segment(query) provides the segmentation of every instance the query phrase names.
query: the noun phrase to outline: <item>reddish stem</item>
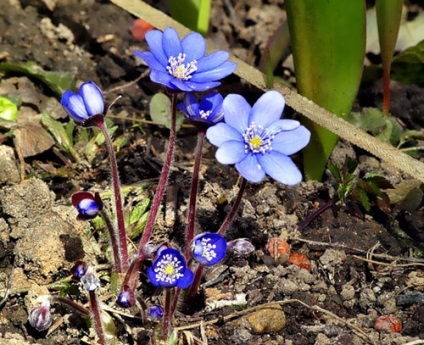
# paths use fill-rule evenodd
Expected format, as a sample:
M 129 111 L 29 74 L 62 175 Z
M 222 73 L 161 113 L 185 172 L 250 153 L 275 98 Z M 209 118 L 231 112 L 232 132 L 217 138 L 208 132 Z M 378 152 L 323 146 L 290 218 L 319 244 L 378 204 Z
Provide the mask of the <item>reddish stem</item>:
M 188 222 L 187 223 L 186 235 L 185 258 L 187 262 L 190 258 L 190 245 L 193 240 L 194 236 L 194 231 L 196 208 L 196 204 L 198 189 L 199 178 L 199 174 L 202 156 L 202 151 L 204 139 L 206 132 L 199 130 L 197 137 L 197 144 L 195 150 L 195 156 L 191 184 L 189 204 Z
M 241 202 L 243 194 L 247 185 L 247 180 L 242 177 L 241 184 L 237 195 L 232 207 L 230 211 L 227 215 L 223 223 L 217 233 L 223 236 L 227 230 L 229 226 L 233 220 L 237 212 L 239 206 Z
M 98 299 L 96 295 L 95 291 L 89 291 L 89 295 L 90 303 L 93 314 L 93 318 L 95 327 L 99 340 L 98 339 L 98 344 L 102 345 L 106 345 L 106 340 L 102 321 L 101 314 L 101 310 Z
M 170 288 L 166 288 L 165 301 L 165 309 L 163 321 L 162 338 L 163 340 L 167 340 L 169 335 L 170 330 L 171 320 L 173 313 L 172 306 L 171 308 L 172 293 L 172 289 Z
M 101 121 L 98 125 L 104 135 L 106 144 L 110 159 L 112 176 L 113 192 L 115 200 L 115 209 L 117 221 L 117 234 L 114 226 L 115 234 L 110 236 L 111 240 L 115 239 L 115 243 L 112 242 L 112 250 L 118 253 L 114 253 L 114 257 L 118 257 L 120 258 L 118 263 L 115 262 L 117 273 L 125 273 L 128 268 L 128 256 L 127 241 L 124 218 L 122 197 L 119 178 L 119 175 L 116 157 L 113 147 L 113 143 L 107 130 L 105 121 Z
M 143 251 L 144 247 L 148 242 L 150 238 L 156 218 L 159 209 L 161 204 L 170 172 L 171 165 L 174 153 L 175 139 L 176 115 L 177 98 L 177 94 L 172 94 L 172 109 L 171 124 L 168 147 L 165 159 L 160 178 L 152 204 L 143 234 L 139 244 L 138 251 L 138 258 L 143 259 L 144 257 Z
M 383 64 L 383 111 L 385 114 L 389 114 L 390 110 L 390 63 L 388 66 Z

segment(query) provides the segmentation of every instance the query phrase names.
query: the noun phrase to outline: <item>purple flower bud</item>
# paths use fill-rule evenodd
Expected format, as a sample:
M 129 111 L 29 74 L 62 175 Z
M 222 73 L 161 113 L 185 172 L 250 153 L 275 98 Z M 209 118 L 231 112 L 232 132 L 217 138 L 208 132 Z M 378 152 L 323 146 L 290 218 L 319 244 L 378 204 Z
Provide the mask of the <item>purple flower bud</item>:
M 228 249 L 231 250 L 237 254 L 242 255 L 247 255 L 254 251 L 255 247 L 252 245 L 250 241 L 244 238 L 241 238 L 228 242 Z
M 133 306 L 135 303 L 135 299 L 134 292 L 126 285 L 124 285 L 121 290 L 120 294 L 118 295 L 117 302 L 118 305 L 124 308 L 128 308 Z
M 84 125 L 89 119 L 98 115 L 103 117 L 104 109 L 104 101 L 102 92 L 96 84 L 92 82 L 86 82 L 81 85 L 77 94 L 72 91 L 65 91 L 62 96 L 61 103 L 64 109 L 73 120 L 78 124 Z
M 71 269 L 71 271 L 70 269 L 72 275 L 75 280 L 80 280 L 86 273 L 87 268 L 87 264 L 83 261 L 77 261 Z
M 158 306 L 154 305 L 156 306 L 151 306 L 148 311 L 149 318 L 155 321 L 156 320 L 160 319 L 163 317 L 164 311 L 163 313 L 163 308 L 160 306 Z
M 178 105 L 178 110 L 182 111 L 191 123 L 199 129 L 206 130 L 210 126 L 217 124 L 219 122 L 223 121 L 224 117 L 223 107 L 222 106 L 223 102 L 223 98 L 220 94 L 216 92 L 212 92 L 201 99 L 200 103 L 198 103 L 196 97 L 191 93 L 186 93 L 184 97 L 184 101 Z
M 78 219 L 83 220 L 89 220 L 95 218 L 99 212 L 103 209 L 103 203 L 101 199 L 99 194 L 96 192 L 94 195 L 88 192 L 80 191 L 72 194 L 72 202 L 73 206 L 77 208 L 78 214 Z
M 90 265 L 87 269 L 86 273 L 81 279 L 81 281 L 85 289 L 90 292 L 94 291 L 100 288 L 100 283 L 99 279 L 94 272 L 94 268 Z
M 28 319 L 29 324 L 36 330 L 41 332 L 46 330 L 51 326 L 52 322 L 52 316 L 50 310 L 50 302 L 47 298 L 46 300 L 44 300 L 40 306 L 33 309 L 30 312 Z
M 193 253 L 192 253 L 194 260 L 205 266 L 209 266 L 214 265 L 223 260 L 226 254 L 227 243 L 224 237 L 218 234 L 214 233 L 204 233 L 199 235 L 195 236 L 193 243 Z

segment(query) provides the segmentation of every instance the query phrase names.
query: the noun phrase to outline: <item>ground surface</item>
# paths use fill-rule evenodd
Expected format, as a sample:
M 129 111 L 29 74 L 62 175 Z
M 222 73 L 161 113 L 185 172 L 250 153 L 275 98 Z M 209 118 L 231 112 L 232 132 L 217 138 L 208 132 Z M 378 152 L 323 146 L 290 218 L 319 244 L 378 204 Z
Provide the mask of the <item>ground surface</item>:
M 183 344 L 192 336 L 207 338 L 207 344 L 403 344 L 424 338 L 424 263 L 417 256 L 424 243 L 422 220 L 424 207 L 421 200 L 411 213 L 394 208 L 389 215 L 373 208 L 368 214 L 353 205 L 336 204 L 299 232 L 297 224 L 334 196 L 335 181 L 327 176 L 324 183 L 307 182 L 290 188 L 270 181 L 248 187 L 240 211 L 228 233 L 228 239 L 250 238 L 256 250 L 247 256 L 230 255 L 217 270 L 206 271 L 204 295 L 190 313 L 177 313 L 175 321 Z M 57 120 L 68 122 L 55 95 L 42 83 L 21 73 L 8 73 L 0 77 L 0 95 L 19 96 L 22 101 L 18 123 L 13 127 L 14 139 L 0 135 L 0 254 L 0 288 L 2 297 L 10 284 L 10 294 L 1 303 L 0 326 L 0 344 L 67 344 L 94 343 L 93 336 L 81 317 L 58 304 L 53 307 L 55 323 L 49 334 L 36 332 L 27 325 L 28 312 L 39 295 L 58 294 L 62 287 L 55 283 L 66 281 L 73 263 L 81 258 L 94 265 L 107 264 L 105 240 L 101 235 L 90 236 L 89 224 L 75 220 L 76 214 L 69 201 L 72 193 L 79 189 L 109 191 L 108 158 L 103 147 L 95 147 L 91 155 L 85 151 L 87 141 L 82 139 L 75 144 L 81 162 L 54 146 L 54 138 L 40 125 L 41 113 L 46 110 Z M 132 186 L 126 198 L 128 208 L 154 193 L 166 145 L 166 130 L 149 123 L 148 108 L 150 96 L 162 89 L 146 77 L 134 82 L 147 68 L 132 54 L 133 48 L 146 49 L 145 43 L 132 37 L 130 31 L 134 18 L 108 2 L 75 0 L 59 1 L 51 12 L 42 1 L 5 0 L 0 3 L 0 62 L 21 62 L 34 61 L 45 70 L 71 72 L 80 80 L 92 80 L 102 86 L 108 102 L 123 94 L 112 110 L 117 128 L 116 137 L 123 140 L 118 155 L 121 176 L 124 186 Z M 223 49 L 228 49 L 252 64 L 258 64 L 261 52 L 269 36 L 284 18 L 283 1 L 226 1 L 213 1 L 211 37 Z M 176 160 L 167 192 L 165 211 L 159 218 L 155 240 L 168 237 L 178 246 L 183 235 L 195 137 L 194 128 L 184 127 L 178 133 Z M 205 144 L 198 210 L 198 230 L 215 232 L 219 226 L 237 192 L 237 175 L 232 168 L 219 165 L 214 159 L 214 148 Z M 141 320 L 139 310 L 135 308 L 122 315 L 111 312 L 119 331 L 119 340 L 124 344 L 146 344 L 154 324 Z M 378 170 L 395 185 L 406 180 L 399 172 L 345 143 L 340 143 L 332 159 L 340 165 L 346 154 L 359 159 L 361 171 Z M 272 236 L 288 239 L 293 251 L 306 254 L 312 262 L 310 271 L 291 265 L 278 264 L 264 247 Z M 424 93 L 413 85 L 414 94 L 397 84 L 393 101 L 399 117 L 417 113 L 414 105 Z M 221 93 L 239 92 L 253 102 L 262 92 L 231 76 L 222 84 Z M 402 324 L 401 333 L 379 332 L 373 328 L 378 316 L 394 314 Z M 381 93 L 378 82 L 363 89 L 355 107 L 360 111 L 364 98 L 369 106 L 379 104 Z M 142 275 L 138 301 L 149 304 L 157 300 L 158 296 Z M 107 269 L 102 265 L 97 270 L 105 273 L 101 292 L 105 302 L 116 311 L 114 300 L 108 293 Z M 421 130 L 422 124 L 408 117 L 410 128 Z M 12 127 L 2 125 L 3 135 Z M 269 306 L 269 302 L 278 302 L 282 307 Z M 86 297 L 73 295 L 84 304 Z

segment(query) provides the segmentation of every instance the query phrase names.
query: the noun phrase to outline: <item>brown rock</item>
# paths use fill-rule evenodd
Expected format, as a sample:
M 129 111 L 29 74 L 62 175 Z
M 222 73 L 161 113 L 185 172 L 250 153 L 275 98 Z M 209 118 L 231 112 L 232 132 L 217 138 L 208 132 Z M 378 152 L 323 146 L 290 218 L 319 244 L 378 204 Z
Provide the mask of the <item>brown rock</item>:
M 247 316 L 246 319 L 248 323 L 254 332 L 260 334 L 266 333 L 277 332 L 281 330 L 285 327 L 286 323 L 285 313 L 280 306 L 277 304 L 272 306 L 260 309 Z

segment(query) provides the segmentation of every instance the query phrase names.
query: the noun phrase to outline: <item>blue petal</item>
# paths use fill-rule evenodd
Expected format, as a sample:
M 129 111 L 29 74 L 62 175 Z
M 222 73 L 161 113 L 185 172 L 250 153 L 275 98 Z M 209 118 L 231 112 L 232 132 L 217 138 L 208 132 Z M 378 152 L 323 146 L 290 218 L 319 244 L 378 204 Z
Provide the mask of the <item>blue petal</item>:
M 257 159 L 257 155 L 249 153 L 244 160 L 236 164 L 235 166 L 238 171 L 244 178 L 250 182 L 255 183 L 262 181 L 265 177 L 265 173 Z
M 293 130 L 289 131 L 283 131 L 275 136 L 272 142 L 272 150 L 280 152 L 286 155 L 290 155 L 295 153 L 304 148 L 309 142 L 311 134 L 310 131 L 303 126 L 299 126 L 299 127 Z
M 203 98 L 200 103 L 199 108 L 205 111 L 211 110 L 211 114 L 209 115 L 208 120 L 210 122 L 216 123 L 222 120 L 224 116 L 223 105 L 223 99 L 222 95 L 217 92 L 212 92 Z
M 90 116 L 99 114 L 103 114 L 104 110 L 104 100 L 102 92 L 96 84 L 92 82 L 86 82 L 81 85 L 79 89 L 79 93 L 84 101 L 85 107 L 87 112 Z
M 286 119 L 283 119 L 276 121 L 267 127 L 268 131 L 277 134 L 282 131 L 290 131 L 295 129 L 299 127 L 300 126 L 300 122 L 296 120 Z
M 197 72 L 193 74 L 191 79 L 190 80 L 194 82 L 202 82 L 219 80 L 233 73 L 237 66 L 235 63 L 231 62 L 225 62 L 217 67 L 203 72 Z
M 288 185 L 293 185 L 299 183 L 302 179 L 302 175 L 297 167 L 289 157 L 279 152 L 275 151 L 270 152 L 262 155 L 262 154 L 257 155 L 258 160 L 262 167 L 266 173 L 275 180 L 281 183 Z
M 214 265 L 224 259 L 226 254 L 227 247 L 227 243 L 224 237 L 218 234 L 214 233 L 203 233 L 195 237 L 193 241 L 194 242 L 193 257 L 196 261 L 203 265 L 208 266 Z M 215 246 L 213 248 L 208 248 L 204 246 L 203 240 L 206 240 L 207 245 Z M 208 252 L 214 252 L 215 257 L 211 256 L 209 257 L 207 256 Z
M 151 52 L 143 52 L 136 50 L 133 52 L 146 63 L 151 70 L 156 70 L 164 72 L 169 74 L 169 73 L 166 69 L 166 67 L 161 64 Z
M 161 31 L 157 30 L 153 30 L 146 33 L 145 38 L 148 44 L 149 48 L 151 52 L 158 62 L 164 66 L 167 66 L 168 62 L 168 58 L 165 54 L 162 44 L 162 40 L 163 34 Z
M 219 123 L 207 129 L 206 135 L 207 139 L 215 146 L 220 147 L 224 143 L 228 141 L 237 141 L 244 142 L 242 135 L 233 128 L 225 123 Z
M 221 65 L 228 60 L 229 57 L 229 53 L 224 51 L 216 51 L 198 60 L 197 67 L 197 73 L 202 72 L 210 70 L 215 68 Z
M 184 106 L 184 113 L 189 117 L 198 117 L 199 115 L 199 105 L 196 98 L 192 93 L 189 92 L 185 93 L 183 104 Z
M 223 102 L 224 114 L 224 118 L 226 123 L 230 126 L 235 128 L 239 133 L 243 134 L 248 127 L 248 123 L 249 115 L 251 108 L 247 102 L 241 95 L 235 94 L 231 94 L 226 96 Z
M 185 63 L 191 62 L 191 61 L 200 59 L 205 55 L 206 51 L 206 45 L 205 40 L 201 34 L 197 33 L 191 33 L 185 37 L 181 42 L 183 52 L 186 54 L 186 58 Z
M 285 100 L 281 93 L 274 91 L 268 91 L 260 97 L 254 105 L 253 105 L 251 114 L 249 120 L 249 124 L 255 123 L 256 125 L 261 126 L 265 128 L 274 122 L 280 119 L 285 105 Z
M 147 269 L 147 273 L 149 281 L 155 286 L 157 287 L 161 284 L 157 281 L 156 277 L 156 273 L 154 271 L 153 267 L 150 267 Z
M 173 28 L 169 27 L 168 27 L 164 30 L 162 38 L 162 46 L 165 53 L 168 59 L 167 60 L 172 56 L 176 58 L 179 54 L 183 52 L 182 49 L 181 43 L 177 32 Z
M 151 70 L 150 77 L 150 79 L 154 82 L 165 85 L 166 86 L 172 89 L 177 89 L 171 83 L 172 79 L 174 79 L 169 73 L 165 72 L 161 72 L 157 70 Z
M 186 88 L 190 89 L 187 91 L 199 91 L 197 92 L 205 91 L 209 90 L 218 86 L 222 84 L 219 82 L 214 81 L 204 82 L 198 82 L 186 81 L 185 84 Z
M 89 115 L 86 110 L 84 102 L 81 96 L 76 94 L 71 91 L 66 91 L 62 96 L 61 103 L 64 109 L 74 121 L 79 122 L 83 121 L 89 117 Z
M 245 151 L 245 143 L 240 141 L 226 141 L 219 147 L 216 153 L 216 159 L 222 164 L 234 164 L 239 162 L 243 160 L 247 154 Z
M 184 273 L 184 276 L 177 280 L 176 286 L 183 289 L 187 288 L 192 284 L 194 279 L 194 275 L 192 271 L 190 269 L 186 269 Z
M 196 91 L 200 91 L 190 87 L 186 81 L 183 81 L 174 77 L 171 77 L 173 78 L 169 81 L 170 87 L 171 88 L 175 90 L 178 90 L 186 92 Z

